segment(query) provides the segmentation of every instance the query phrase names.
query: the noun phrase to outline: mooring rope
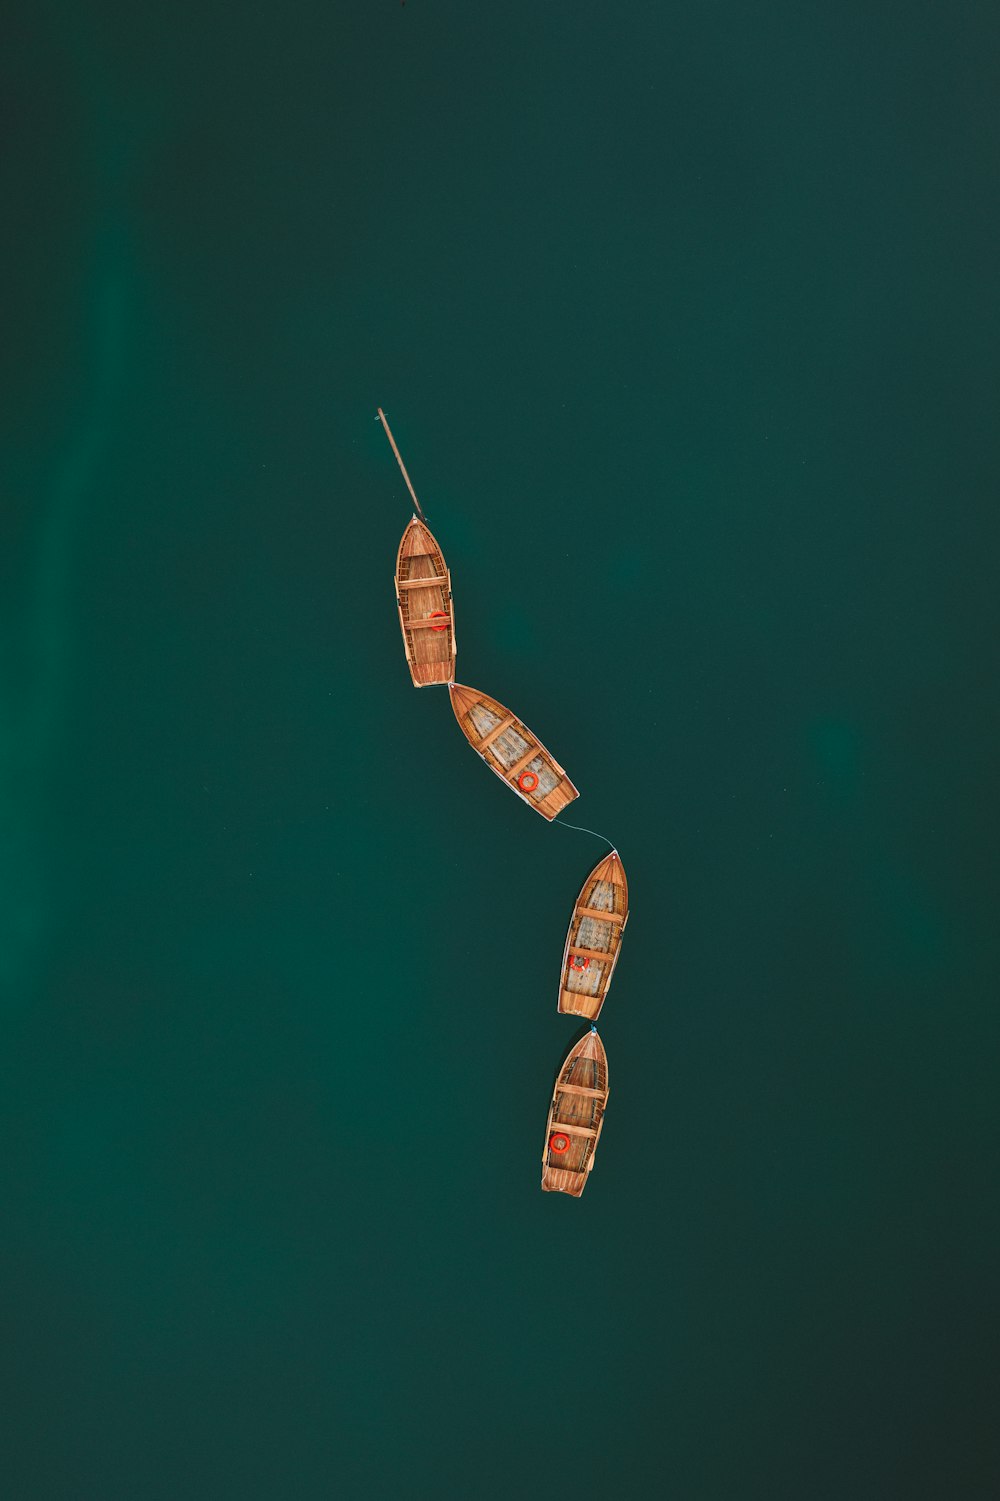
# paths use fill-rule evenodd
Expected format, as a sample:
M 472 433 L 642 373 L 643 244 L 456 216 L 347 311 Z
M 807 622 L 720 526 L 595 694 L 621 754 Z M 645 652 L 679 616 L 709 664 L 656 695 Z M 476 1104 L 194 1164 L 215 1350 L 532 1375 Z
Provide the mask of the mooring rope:
M 416 495 L 400 453 L 392 434 L 383 411 L 379 406 L 375 420 L 380 421 L 392 448 L 420 520 L 426 522 L 426 518 Z
M 574 825 L 564 820 L 557 819 L 553 821 L 559 824 L 559 826 L 590 834 L 605 843 L 609 845 L 612 850 L 616 852 L 616 847 L 613 841 L 591 829 L 580 826 Z

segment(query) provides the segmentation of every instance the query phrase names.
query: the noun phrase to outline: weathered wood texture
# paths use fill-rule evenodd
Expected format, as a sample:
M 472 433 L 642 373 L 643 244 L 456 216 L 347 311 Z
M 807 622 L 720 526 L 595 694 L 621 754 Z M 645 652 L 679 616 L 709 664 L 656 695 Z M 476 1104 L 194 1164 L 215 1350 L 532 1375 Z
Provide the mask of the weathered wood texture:
M 587 877 L 574 908 L 564 950 L 558 1005 L 559 1012 L 583 1016 L 593 1021 L 599 1014 L 610 985 L 628 915 L 628 892 L 626 879 L 617 851 L 611 851 Z
M 571 1049 L 559 1073 L 548 1115 L 542 1159 L 542 1189 L 580 1196 L 588 1180 L 602 1129 L 609 1092 L 607 1057 L 597 1031 L 593 1029 Z
M 395 578 L 397 605 L 407 661 L 415 686 L 453 683 L 455 671 L 456 644 L 450 575 L 438 544 L 426 525 L 414 515 L 404 532 L 398 551 Z
M 459 724 L 469 742 L 490 768 L 528 804 L 550 821 L 579 794 L 562 768 L 531 732 L 508 710 L 486 694 L 452 682 L 450 689 L 452 706 Z

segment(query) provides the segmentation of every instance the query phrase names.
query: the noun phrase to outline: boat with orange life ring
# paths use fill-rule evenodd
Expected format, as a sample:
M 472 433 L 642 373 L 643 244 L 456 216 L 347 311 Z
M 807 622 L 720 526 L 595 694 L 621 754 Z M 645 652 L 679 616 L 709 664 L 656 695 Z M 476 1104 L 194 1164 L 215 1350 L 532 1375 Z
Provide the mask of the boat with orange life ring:
M 607 1057 L 601 1040 L 594 1027 L 570 1050 L 557 1076 L 546 1124 L 541 1186 L 544 1191 L 560 1192 L 579 1197 L 588 1181 L 602 1129 L 609 1092 Z
M 580 794 L 561 766 L 517 716 L 487 694 L 453 682 L 449 687 L 452 706 L 459 725 L 470 744 L 497 775 L 529 805 L 550 821 Z
M 619 855 L 614 850 L 588 874 L 573 910 L 565 944 L 557 1010 L 594 1020 L 599 1015 L 610 986 L 629 912 L 627 883 Z

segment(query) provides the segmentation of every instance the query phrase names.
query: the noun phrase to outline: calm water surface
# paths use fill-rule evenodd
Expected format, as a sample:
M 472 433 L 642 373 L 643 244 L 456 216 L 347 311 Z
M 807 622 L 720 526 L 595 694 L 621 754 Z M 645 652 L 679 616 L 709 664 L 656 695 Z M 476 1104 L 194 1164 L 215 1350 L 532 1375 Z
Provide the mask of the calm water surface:
M 995 562 L 998 431 L 995 8 L 585 6 L 295 3 L 284 6 L 16 5 L 2 45 L 3 297 L 0 601 L 0 978 L 6 1022 L 3 1150 L 6 1482 L 17 1501 L 549 1496 L 560 1490 L 696 1501 L 869 1501 L 996 1496 L 997 1063 Z M 570 816 L 616 840 L 629 877 L 634 915 L 602 1023 L 613 1092 L 595 1175 L 579 1203 L 537 1190 L 542 1131 L 553 1072 L 577 1031 L 554 1007 L 569 905 L 602 846 L 535 818 L 478 763 L 456 730 L 444 690 L 410 688 L 392 602 L 391 564 L 410 507 L 374 410 L 383 404 L 455 580 L 460 677 L 511 705 L 547 743 L 584 793 Z

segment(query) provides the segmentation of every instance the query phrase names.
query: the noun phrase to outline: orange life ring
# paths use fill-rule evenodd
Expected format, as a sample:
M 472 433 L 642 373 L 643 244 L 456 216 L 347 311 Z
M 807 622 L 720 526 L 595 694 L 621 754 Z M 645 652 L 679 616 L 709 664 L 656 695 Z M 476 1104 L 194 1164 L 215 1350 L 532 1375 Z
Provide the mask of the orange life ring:
M 581 971 L 585 969 L 589 966 L 590 960 L 588 957 L 577 955 L 572 955 L 570 961 L 571 968 Z
M 550 1149 L 553 1153 L 560 1154 L 564 1153 L 569 1149 L 570 1141 L 568 1137 L 561 1133 L 555 1133 L 550 1137 L 549 1144 Z
M 534 792 L 537 788 L 539 784 L 539 778 L 535 773 L 529 770 L 525 770 L 518 777 L 518 785 L 521 790 L 528 793 Z
M 447 622 L 447 613 L 441 610 L 437 610 L 430 613 L 428 619 L 442 618 Z M 447 630 L 447 623 L 445 625 L 435 626 L 429 628 L 435 633 Z

